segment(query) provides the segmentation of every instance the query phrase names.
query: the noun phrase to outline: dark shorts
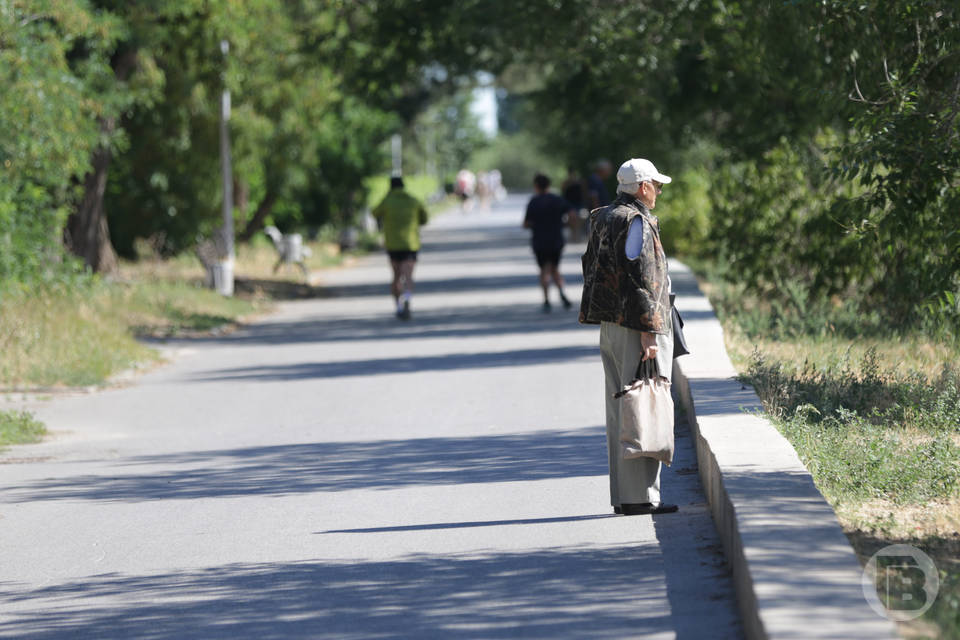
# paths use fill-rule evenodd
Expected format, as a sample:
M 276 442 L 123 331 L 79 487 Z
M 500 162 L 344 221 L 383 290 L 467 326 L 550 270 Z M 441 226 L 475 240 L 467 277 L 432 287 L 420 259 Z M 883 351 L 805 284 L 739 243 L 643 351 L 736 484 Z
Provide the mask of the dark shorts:
M 534 250 L 537 262 L 537 263 L 541 268 L 549 264 L 557 265 L 559 264 L 562 252 L 562 247 L 561 249 L 551 250 Z
M 409 260 L 417 261 L 417 251 L 401 250 L 393 251 L 388 249 L 388 254 L 391 262 L 401 262 Z

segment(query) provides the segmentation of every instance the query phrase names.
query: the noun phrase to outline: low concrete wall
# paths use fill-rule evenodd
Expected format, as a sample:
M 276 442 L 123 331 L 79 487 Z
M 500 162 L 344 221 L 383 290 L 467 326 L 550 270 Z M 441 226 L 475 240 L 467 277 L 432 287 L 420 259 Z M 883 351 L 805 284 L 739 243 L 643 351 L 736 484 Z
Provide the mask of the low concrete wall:
M 826 503 L 790 443 L 759 413 L 762 407 L 754 391 L 735 380 L 736 373 L 725 350 L 721 325 L 688 267 L 672 260 L 670 266 L 677 306 L 685 321 L 684 333 L 692 354 L 675 359 L 673 378 L 676 395 L 689 416 L 696 445 L 701 480 L 732 571 L 746 636 L 751 639 L 794 639 L 832 638 L 844 640 L 898 638 L 894 624 L 873 611 L 865 600 L 861 585 L 862 569 L 831 507 Z

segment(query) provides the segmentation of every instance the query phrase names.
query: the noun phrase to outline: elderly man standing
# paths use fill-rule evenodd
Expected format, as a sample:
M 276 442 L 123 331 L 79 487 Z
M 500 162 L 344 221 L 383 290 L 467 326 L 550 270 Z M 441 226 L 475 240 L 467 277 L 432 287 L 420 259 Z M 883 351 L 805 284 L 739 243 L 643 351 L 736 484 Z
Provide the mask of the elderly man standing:
M 590 217 L 590 235 L 583 259 L 584 286 L 579 319 L 581 323 L 600 325 L 600 343 L 606 390 L 606 418 L 611 500 L 615 512 L 631 515 L 677 512 L 678 506 L 660 502 L 660 461 L 651 458 L 622 459 L 619 444 L 620 407 L 613 395 L 632 381 L 640 360 L 656 359 L 661 377 L 670 378 L 672 371 L 672 341 L 669 293 L 670 285 L 665 254 L 662 246 L 658 219 L 651 213 L 663 184 L 671 183 L 671 178 L 660 173 L 649 159 L 630 159 L 617 172 L 617 198 L 611 205 L 593 210 Z

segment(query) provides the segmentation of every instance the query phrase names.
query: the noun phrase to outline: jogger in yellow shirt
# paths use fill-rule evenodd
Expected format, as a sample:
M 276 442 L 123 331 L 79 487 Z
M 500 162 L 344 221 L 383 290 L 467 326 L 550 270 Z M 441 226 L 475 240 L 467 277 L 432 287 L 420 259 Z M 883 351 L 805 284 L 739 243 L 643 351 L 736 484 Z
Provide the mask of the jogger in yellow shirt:
M 394 297 L 397 309 L 397 317 L 405 320 L 410 318 L 410 306 L 413 289 L 413 273 L 420 245 L 420 237 L 419 228 L 428 221 L 427 211 L 421 202 L 405 191 L 402 177 L 391 177 L 391 189 L 385 198 L 372 212 L 383 230 L 385 238 L 385 243 L 393 272 L 391 291 Z

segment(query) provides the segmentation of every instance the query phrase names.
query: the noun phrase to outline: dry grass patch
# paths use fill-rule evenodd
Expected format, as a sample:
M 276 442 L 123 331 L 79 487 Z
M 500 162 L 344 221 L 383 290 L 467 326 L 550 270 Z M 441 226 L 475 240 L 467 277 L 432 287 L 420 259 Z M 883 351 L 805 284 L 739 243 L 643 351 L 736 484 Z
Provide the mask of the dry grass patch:
M 956 538 L 960 544 L 960 498 L 932 500 L 922 504 L 898 504 L 889 500 L 877 499 L 864 502 L 838 505 L 836 511 L 841 523 L 848 532 L 865 531 L 880 533 L 891 538 L 920 538 L 939 537 L 948 540 Z M 960 554 L 955 558 L 960 563 Z

